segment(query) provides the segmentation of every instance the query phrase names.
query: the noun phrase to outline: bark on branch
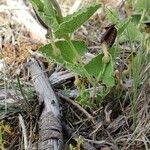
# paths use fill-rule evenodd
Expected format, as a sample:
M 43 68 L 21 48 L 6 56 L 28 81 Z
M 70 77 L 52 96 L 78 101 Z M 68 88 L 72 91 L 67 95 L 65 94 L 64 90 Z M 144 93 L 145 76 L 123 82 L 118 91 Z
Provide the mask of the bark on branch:
M 39 138 L 38 149 L 41 150 L 60 150 L 62 147 L 62 129 L 60 119 L 59 121 L 60 117 L 59 105 L 58 100 L 49 82 L 48 78 L 44 73 L 39 65 L 39 63 L 34 59 L 32 59 L 27 65 L 31 74 L 32 79 L 35 89 L 39 96 L 39 101 L 40 103 L 44 103 L 44 107 L 39 119 Z

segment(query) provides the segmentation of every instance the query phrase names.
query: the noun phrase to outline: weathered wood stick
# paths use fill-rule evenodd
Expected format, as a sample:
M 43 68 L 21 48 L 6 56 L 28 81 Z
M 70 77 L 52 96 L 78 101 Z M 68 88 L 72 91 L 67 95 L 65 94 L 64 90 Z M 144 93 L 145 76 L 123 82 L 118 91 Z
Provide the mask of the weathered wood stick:
M 51 86 L 47 76 L 44 73 L 39 65 L 39 64 L 35 59 L 31 59 L 31 60 L 27 65 L 31 74 L 32 79 L 35 89 L 39 96 L 39 101 L 40 103 L 44 103 L 44 107 L 39 119 L 39 138 L 38 149 L 41 150 L 60 150 L 62 147 L 62 129 L 60 119 L 59 121 L 60 116 L 59 105 L 58 100 Z

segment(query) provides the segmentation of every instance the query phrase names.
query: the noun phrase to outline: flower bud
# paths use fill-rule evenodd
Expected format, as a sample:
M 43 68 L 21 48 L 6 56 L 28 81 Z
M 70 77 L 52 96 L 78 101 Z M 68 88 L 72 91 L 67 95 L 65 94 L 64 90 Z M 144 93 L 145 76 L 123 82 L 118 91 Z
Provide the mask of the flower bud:
M 102 59 L 102 62 L 106 64 L 109 63 L 110 59 L 109 55 L 104 55 Z

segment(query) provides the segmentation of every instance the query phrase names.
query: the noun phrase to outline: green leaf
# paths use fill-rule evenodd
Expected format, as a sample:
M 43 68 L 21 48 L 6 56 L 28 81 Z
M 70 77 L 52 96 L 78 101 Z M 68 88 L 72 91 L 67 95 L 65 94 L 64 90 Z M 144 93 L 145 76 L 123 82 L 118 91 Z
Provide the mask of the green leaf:
M 44 0 L 44 3 L 43 3 L 39 0 L 31 0 L 31 2 L 37 14 L 40 18 L 48 27 L 53 29 L 54 31 L 58 26 L 59 25 L 56 18 L 55 10 L 51 4 L 49 0 Z
M 80 9 L 80 10 L 72 14 L 65 17 L 64 17 L 63 21 L 55 31 L 55 35 L 58 37 L 64 37 L 68 34 L 73 32 L 77 29 L 86 21 L 95 13 L 100 6 L 100 4 L 93 4 L 95 5 L 91 5 L 90 7 Z
M 56 10 L 54 9 L 52 4 L 51 1 L 52 0 L 44 0 L 44 14 L 43 19 L 44 19 L 46 24 L 51 28 L 54 30 L 57 29 L 57 28 L 59 24 L 57 20 Z
M 120 36 L 119 41 L 120 42 L 122 42 L 120 43 L 128 41 L 132 42 L 141 41 L 143 37 L 143 36 L 139 29 L 137 29 L 136 25 L 131 21 L 130 21 L 125 31 L 125 33 Z
M 113 47 L 109 48 L 109 53 L 111 56 L 114 61 L 118 55 L 119 51 L 119 50 L 118 46 L 111 46 Z
M 119 15 L 117 10 L 112 10 L 108 9 L 107 12 L 107 16 L 106 16 L 109 21 L 111 21 L 112 24 L 117 24 L 119 20 Z
M 66 68 L 72 71 L 78 75 L 83 76 L 81 77 L 86 77 L 86 75 L 83 69 L 82 70 L 82 66 L 79 64 L 66 63 L 68 62 L 65 63 Z
M 52 45 L 50 44 L 48 44 L 40 48 L 39 49 L 40 52 L 50 58 L 55 60 L 60 63 L 64 62 L 73 63 L 74 63 L 75 55 L 73 52 L 72 50 L 71 52 L 71 48 L 70 46 L 66 40 L 62 41 L 59 41 L 55 43 L 56 47 L 59 49 L 61 54 L 57 56 L 54 55 Z M 87 50 L 87 48 L 84 42 L 82 41 L 72 41 L 73 44 L 79 55 L 82 56 Z
M 55 18 L 52 16 L 47 16 L 43 13 L 39 13 L 39 15 L 45 24 L 51 29 L 55 30 L 58 26 L 59 24 L 57 22 L 56 18 Z
M 140 41 L 142 38 L 143 37 L 141 32 L 137 29 L 136 25 L 132 22 L 130 22 L 127 27 L 127 35 L 129 39 L 131 42 L 136 41 Z
M 50 16 L 55 16 L 55 10 L 54 10 L 52 5 L 50 1 L 51 0 L 44 0 L 44 11 L 45 15 L 49 16 L 52 15 Z
M 118 31 L 118 35 L 120 35 L 124 32 L 131 20 L 130 18 L 128 19 L 124 21 L 123 21 L 121 25 L 119 25 Z
M 55 56 L 53 52 L 52 45 L 50 44 L 48 44 L 39 48 L 39 51 L 44 55 L 50 59 L 55 60 L 58 64 L 59 62 L 62 66 L 62 64 L 68 69 L 72 71 L 77 74 L 85 77 L 85 74 L 83 70 L 81 65 L 79 64 L 75 64 L 74 61 L 75 56 L 71 50 L 70 52 L 70 46 L 69 46 L 67 41 L 59 41 L 55 43 L 56 47 L 60 49 L 61 54 L 56 56 L 56 54 Z M 84 55 L 87 50 L 87 48 L 84 42 L 82 41 L 72 41 L 73 44 L 77 51 L 80 56 Z
M 57 56 L 54 54 L 53 49 L 51 44 L 46 44 L 48 45 L 45 45 L 39 48 L 39 52 L 41 53 L 46 57 L 52 60 L 54 60 L 59 63 L 62 64 L 64 63 L 64 59 L 60 56 L 62 55 L 57 55 Z
M 102 76 L 102 82 L 108 87 L 113 87 L 115 84 L 115 80 L 113 75 L 114 73 L 113 68 L 113 64 L 111 59 L 110 63 L 108 63 L 108 65 L 106 67 L 104 72 Z
M 108 87 L 113 87 L 115 85 L 115 81 L 113 75 L 113 69 L 112 58 L 111 61 L 109 63 L 105 64 L 102 61 L 103 54 L 100 54 L 94 58 L 86 65 L 85 64 L 85 68 L 90 75 L 96 77 L 94 78 L 99 78 L 99 74 L 100 76 L 100 81 Z
M 133 14 L 132 17 L 132 22 L 135 24 L 139 24 L 140 18 L 141 20 L 141 14 Z
M 38 11 L 43 12 L 44 8 L 44 4 L 40 1 L 42 0 L 30 0 L 30 1 L 32 4 L 34 8 L 38 9 Z
M 98 77 L 99 73 L 103 71 L 104 63 L 102 61 L 103 54 L 100 54 L 98 55 L 94 58 L 86 65 L 85 64 L 85 69 L 86 69 L 88 73 L 96 78 Z

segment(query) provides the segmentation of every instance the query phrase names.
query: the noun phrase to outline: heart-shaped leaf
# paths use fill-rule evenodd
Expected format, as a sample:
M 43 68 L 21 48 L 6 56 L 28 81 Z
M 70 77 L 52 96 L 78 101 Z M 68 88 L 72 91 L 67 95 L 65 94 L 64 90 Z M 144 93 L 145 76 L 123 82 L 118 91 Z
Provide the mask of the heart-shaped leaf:
M 103 71 L 104 63 L 102 61 L 103 54 L 100 54 L 98 55 L 92 59 L 89 63 L 85 65 L 85 69 L 86 69 L 88 73 L 96 78 L 98 77 L 99 73 Z
M 127 35 L 130 41 L 140 41 L 142 38 L 142 33 L 137 29 L 136 25 L 132 22 L 130 22 L 127 27 Z
M 85 64 L 85 68 L 90 75 L 93 76 L 99 80 L 108 87 L 111 87 L 115 85 L 115 81 L 113 75 L 113 69 L 112 58 L 110 62 L 106 64 L 102 62 L 103 54 L 100 54 L 94 58 L 86 65 Z
M 75 64 L 74 63 L 75 55 L 73 51 L 71 49 L 70 44 L 69 46 L 68 41 L 64 40 L 63 41 L 59 41 L 55 43 L 56 47 L 60 50 L 61 56 L 59 55 L 56 56 L 54 53 L 55 49 L 54 51 L 51 44 L 48 44 L 39 48 L 39 51 L 43 54 L 52 59 L 54 59 L 58 62 L 61 63 L 65 61 L 69 63 Z M 84 42 L 82 41 L 71 41 L 73 45 L 77 51 L 77 52 L 80 56 L 84 55 L 87 50 L 87 48 Z
M 108 63 L 102 76 L 102 82 L 108 87 L 113 87 L 115 85 L 115 81 L 114 77 L 113 73 L 114 75 L 113 68 L 113 64 L 111 59 L 110 63 Z

